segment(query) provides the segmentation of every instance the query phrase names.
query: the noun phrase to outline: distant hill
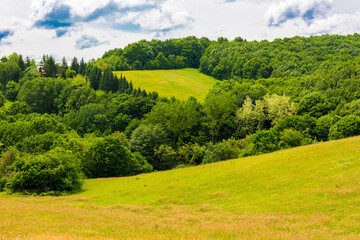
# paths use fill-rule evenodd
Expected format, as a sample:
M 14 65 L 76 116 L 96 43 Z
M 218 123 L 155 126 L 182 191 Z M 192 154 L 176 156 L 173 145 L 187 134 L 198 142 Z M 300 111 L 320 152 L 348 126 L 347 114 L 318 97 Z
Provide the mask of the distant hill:
M 140 87 L 148 92 L 152 92 L 154 91 L 158 92 L 160 96 L 167 97 L 171 97 L 173 96 L 181 100 L 185 100 L 189 97 L 192 96 L 196 98 L 200 101 L 203 101 L 208 91 L 216 84 L 217 80 L 201 73 L 195 69 L 183 69 L 179 70 L 154 70 L 132 71 L 125 71 L 115 72 L 118 76 L 122 75 L 125 76 L 128 81 L 132 81 L 134 88 Z
M 359 239 L 360 197 L 360 137 L 346 139 L 291 149 L 264 155 L 233 160 L 212 164 L 123 178 L 95 179 L 85 181 L 84 192 L 75 195 L 60 197 L 19 197 L 0 194 L 0 237 L 5 239 L 22 238 L 47 239 L 51 238 L 72 239 L 117 239 L 121 238 L 142 239 Z

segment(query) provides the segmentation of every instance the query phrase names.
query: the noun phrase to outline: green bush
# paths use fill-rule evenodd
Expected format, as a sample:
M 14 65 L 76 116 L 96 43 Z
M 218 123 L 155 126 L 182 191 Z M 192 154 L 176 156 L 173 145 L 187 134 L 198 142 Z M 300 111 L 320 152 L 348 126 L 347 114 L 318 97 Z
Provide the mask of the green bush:
M 289 148 L 299 146 L 302 144 L 303 136 L 299 131 L 291 129 L 285 129 L 280 135 L 280 140 L 279 144 L 281 148 Z
M 166 145 L 162 145 L 157 149 L 155 149 L 154 155 L 154 159 L 153 163 L 154 165 L 154 169 L 161 170 L 166 170 L 174 168 L 177 164 L 177 154 L 172 148 L 172 147 Z
M 244 149 L 249 142 L 249 138 L 244 138 L 246 139 L 238 140 L 232 139 L 224 140 L 221 142 L 214 145 L 209 145 L 206 151 L 203 159 L 203 163 L 209 163 L 232 159 L 239 157 L 240 153 L 241 153 L 242 149 Z
M 331 140 L 349 137 L 359 135 L 360 133 L 360 116 L 350 115 L 342 118 L 337 122 L 330 128 L 329 137 Z
M 278 136 L 275 134 L 276 132 L 272 130 L 263 130 L 251 135 L 250 139 L 250 143 L 247 146 L 243 153 L 244 156 L 256 155 L 266 153 L 272 152 L 280 149 Z
M 178 149 L 178 162 L 182 164 L 186 164 L 195 165 L 200 164 L 202 163 L 206 148 L 207 147 L 201 146 L 197 143 L 194 144 L 187 144 L 183 146 Z
M 133 175 L 143 172 L 148 172 L 152 171 L 152 168 L 146 160 L 138 154 L 132 154 L 130 150 L 126 147 L 123 144 L 119 138 L 112 136 L 107 136 L 107 137 L 95 139 L 91 147 L 87 151 L 83 160 L 83 165 L 85 173 L 88 177 L 94 178 L 103 177 L 117 177 Z
M 72 153 L 60 148 L 56 148 L 42 155 L 33 155 L 27 154 L 20 157 L 14 161 L 12 169 L 8 172 L 12 173 L 5 175 L 5 179 L 1 179 L 5 184 L 4 188 L 9 192 L 14 193 L 18 192 L 27 193 L 34 193 L 39 194 L 49 192 L 56 194 L 64 192 L 72 192 L 79 191 L 82 186 L 82 176 L 80 166 L 80 161 Z

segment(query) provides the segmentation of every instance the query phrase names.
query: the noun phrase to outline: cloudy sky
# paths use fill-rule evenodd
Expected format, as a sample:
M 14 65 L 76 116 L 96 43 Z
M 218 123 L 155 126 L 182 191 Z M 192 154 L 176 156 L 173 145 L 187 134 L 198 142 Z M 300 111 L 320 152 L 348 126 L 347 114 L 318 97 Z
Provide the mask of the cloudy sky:
M 355 0 L 0 0 L 0 56 L 8 55 L 15 52 L 38 59 L 43 54 L 50 54 L 59 59 L 64 56 L 70 60 L 73 56 L 82 57 L 87 60 L 100 57 L 107 50 L 126 46 L 129 43 L 144 39 L 162 39 L 183 37 L 193 35 L 199 37 L 204 36 L 215 40 L 220 36 L 227 37 L 230 41 L 237 36 L 250 40 L 257 40 L 289 37 L 297 35 L 306 36 L 324 34 L 352 34 L 360 31 L 360 0 Z

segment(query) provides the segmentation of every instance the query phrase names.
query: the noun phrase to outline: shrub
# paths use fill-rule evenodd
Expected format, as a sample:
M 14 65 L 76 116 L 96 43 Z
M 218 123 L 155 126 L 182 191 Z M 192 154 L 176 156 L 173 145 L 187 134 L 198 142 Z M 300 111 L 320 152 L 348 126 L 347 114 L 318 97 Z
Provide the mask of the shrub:
M 153 163 L 154 165 L 154 169 L 161 170 L 166 170 L 174 168 L 177 164 L 177 154 L 172 148 L 172 147 L 166 145 L 162 145 L 157 149 L 155 149 L 154 155 L 154 159 Z
M 96 178 L 99 177 L 116 177 L 127 176 L 137 174 L 143 172 L 147 172 L 152 171 L 152 167 L 148 165 L 149 163 L 142 157 L 138 154 L 132 154 L 128 148 L 124 146 L 119 138 L 112 136 L 108 136 L 104 138 L 99 138 L 95 139 L 91 147 L 87 151 L 85 158 L 83 160 L 83 165 L 85 173 L 88 177 Z
M 303 136 L 299 131 L 291 129 L 285 129 L 280 135 L 280 142 L 279 144 L 281 148 L 289 148 L 299 146 L 302 144 Z
M 254 155 L 272 152 L 280 149 L 279 146 L 279 141 L 278 137 L 273 130 L 263 130 L 265 131 L 260 131 L 250 136 L 250 143 L 246 148 L 243 153 L 244 156 Z
M 178 149 L 178 162 L 185 164 L 196 165 L 202 163 L 206 148 L 207 147 L 201 146 L 197 143 L 194 144 L 187 144 L 183 146 Z
M 359 116 L 349 115 L 350 116 L 343 117 L 330 128 L 329 137 L 331 140 L 349 137 L 359 135 L 360 133 L 360 118 Z
M 218 143 L 215 145 L 209 145 L 207 150 L 206 151 L 203 159 L 203 163 L 209 163 L 221 161 L 236 158 L 240 156 L 241 150 L 245 148 L 249 141 L 249 137 L 241 140 L 230 139 L 221 141 L 223 142 Z
M 38 194 L 53 191 L 55 194 L 63 192 L 70 192 L 79 191 L 82 186 L 82 175 L 80 169 L 80 162 L 72 153 L 60 148 L 56 148 L 42 155 L 32 155 L 28 154 L 21 157 L 13 163 L 13 169 L 11 169 L 11 174 L 8 175 L 5 180 L 5 190 L 14 193 L 18 192 L 29 193 L 34 193 Z

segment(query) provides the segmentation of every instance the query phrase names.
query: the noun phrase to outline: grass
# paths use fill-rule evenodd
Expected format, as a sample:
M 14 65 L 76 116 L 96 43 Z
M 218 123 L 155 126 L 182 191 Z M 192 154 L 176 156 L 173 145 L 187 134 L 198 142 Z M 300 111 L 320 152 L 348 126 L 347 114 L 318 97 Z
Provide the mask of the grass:
M 144 89 L 149 92 L 157 91 L 160 96 L 166 97 L 170 97 L 174 96 L 181 100 L 185 100 L 192 96 L 196 98 L 200 101 L 203 101 L 208 91 L 216 84 L 217 80 L 209 76 L 205 75 L 201 73 L 196 69 L 182 69 L 180 70 L 153 70 L 133 71 L 129 71 L 115 72 L 118 76 L 122 75 L 126 77 L 127 80 L 133 82 L 134 87 Z
M 0 194 L 0 239 L 227 239 L 360 239 L 360 137 L 346 139 L 286 150 L 264 155 L 233 160 L 212 164 L 123 178 L 95 179 L 85 181 L 84 191 L 75 195 L 59 197 L 25 197 Z

